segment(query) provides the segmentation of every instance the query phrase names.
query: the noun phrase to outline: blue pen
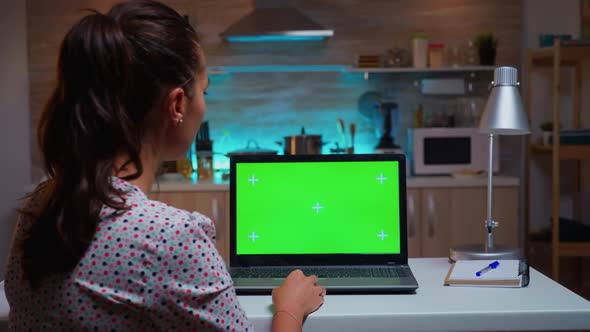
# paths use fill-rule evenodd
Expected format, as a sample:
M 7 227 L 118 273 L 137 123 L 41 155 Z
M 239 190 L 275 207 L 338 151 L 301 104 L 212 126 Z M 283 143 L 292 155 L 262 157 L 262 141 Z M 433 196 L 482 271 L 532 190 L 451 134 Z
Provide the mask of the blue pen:
M 479 277 L 483 275 L 485 273 L 492 269 L 496 269 L 499 265 L 500 264 L 499 261 L 494 261 L 479 271 L 476 272 L 476 276 Z

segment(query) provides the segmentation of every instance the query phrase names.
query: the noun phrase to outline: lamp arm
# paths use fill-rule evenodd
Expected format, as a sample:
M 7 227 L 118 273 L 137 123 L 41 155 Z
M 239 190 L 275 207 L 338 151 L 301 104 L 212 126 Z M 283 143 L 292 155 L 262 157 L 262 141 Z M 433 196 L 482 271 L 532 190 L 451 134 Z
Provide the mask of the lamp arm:
M 495 249 L 494 248 L 493 228 L 497 226 L 497 224 L 492 218 L 493 194 L 493 160 L 494 138 L 494 134 L 490 132 L 489 137 L 489 155 L 488 174 L 487 213 L 487 218 L 485 224 L 486 229 L 487 227 L 487 232 L 486 251 Z

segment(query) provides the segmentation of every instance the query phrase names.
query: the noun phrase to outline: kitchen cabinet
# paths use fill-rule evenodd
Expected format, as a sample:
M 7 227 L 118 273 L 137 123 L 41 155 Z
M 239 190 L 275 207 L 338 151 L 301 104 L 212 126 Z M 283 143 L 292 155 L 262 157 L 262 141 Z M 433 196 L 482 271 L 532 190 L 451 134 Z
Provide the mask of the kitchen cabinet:
M 485 243 L 485 235 L 484 222 L 486 218 L 487 187 L 474 187 L 472 188 L 410 188 L 407 192 L 407 215 L 408 249 L 409 257 L 448 257 L 450 247 L 462 244 L 477 243 Z M 518 187 L 494 188 L 493 219 L 499 222 L 499 227 L 494 229 L 496 243 L 513 247 L 518 247 Z
M 486 217 L 487 189 L 484 185 L 466 187 L 424 186 L 421 182 L 419 187 L 409 187 L 407 191 L 407 225 L 409 257 L 448 257 L 450 247 L 461 244 L 474 243 L 484 243 L 485 239 L 484 221 Z M 197 211 L 211 218 L 215 222 L 217 233 L 217 248 L 227 264 L 229 259 L 229 187 L 222 190 L 188 190 L 180 186 L 176 190 L 169 188 L 160 192 L 153 192 L 149 197 L 188 211 Z M 496 243 L 518 248 L 518 185 L 494 187 L 493 218 L 500 224 L 494 231 Z M 432 185 L 433 181 L 427 181 Z
M 229 258 L 229 191 L 192 191 L 194 192 L 181 191 L 177 192 L 153 192 L 149 195 L 151 199 L 163 202 L 183 210 L 198 212 L 210 218 L 215 223 L 216 229 L 216 246 L 227 265 Z

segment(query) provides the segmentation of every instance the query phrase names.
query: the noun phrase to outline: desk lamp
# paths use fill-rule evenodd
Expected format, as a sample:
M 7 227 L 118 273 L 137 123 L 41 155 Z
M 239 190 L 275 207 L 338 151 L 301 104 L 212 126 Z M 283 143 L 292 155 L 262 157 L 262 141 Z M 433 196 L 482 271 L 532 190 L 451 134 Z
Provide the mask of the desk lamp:
M 528 123 L 518 90 L 517 69 L 512 67 L 497 67 L 494 72 L 494 80 L 490 85 L 491 92 L 479 125 L 479 132 L 489 135 L 488 191 L 487 196 L 487 218 L 484 223 L 487 234 L 486 243 L 461 245 L 450 249 L 450 258 L 453 262 L 457 260 L 476 259 L 522 259 L 522 254 L 519 248 L 508 248 L 494 244 L 493 229 L 499 225 L 492 218 L 493 144 L 495 135 L 524 135 L 530 133 Z

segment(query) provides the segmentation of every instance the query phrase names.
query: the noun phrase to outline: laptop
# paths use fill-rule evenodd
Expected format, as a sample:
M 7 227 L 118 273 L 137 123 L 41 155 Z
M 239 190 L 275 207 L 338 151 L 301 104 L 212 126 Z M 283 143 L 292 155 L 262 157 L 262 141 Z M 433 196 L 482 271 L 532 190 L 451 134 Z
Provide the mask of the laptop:
M 419 287 L 407 262 L 405 156 L 400 154 L 359 154 L 355 155 L 275 155 L 261 156 L 251 155 L 230 157 L 230 271 L 237 294 L 270 294 L 272 289 L 282 284 L 285 277 L 294 269 L 301 269 L 306 275 L 315 274 L 329 293 L 412 293 Z

